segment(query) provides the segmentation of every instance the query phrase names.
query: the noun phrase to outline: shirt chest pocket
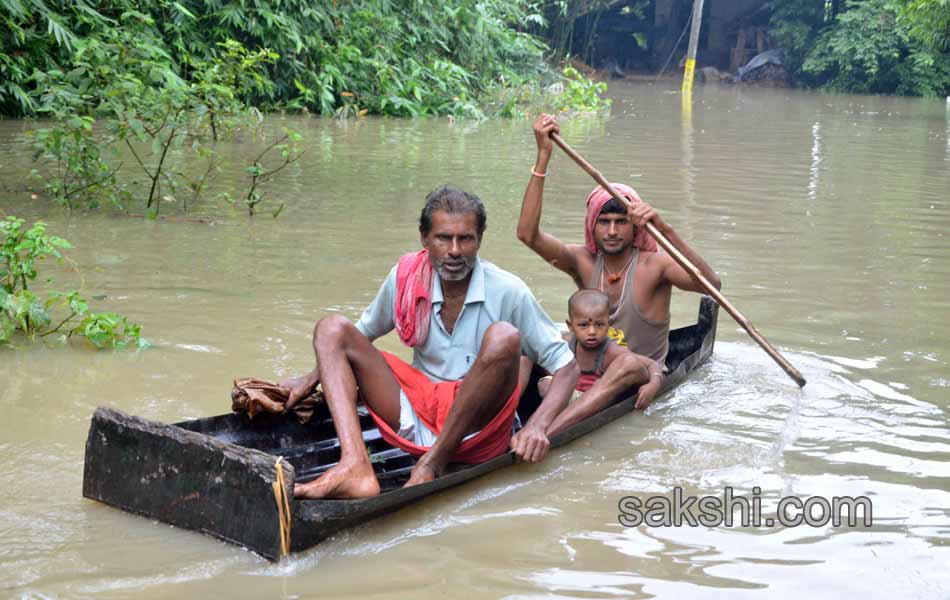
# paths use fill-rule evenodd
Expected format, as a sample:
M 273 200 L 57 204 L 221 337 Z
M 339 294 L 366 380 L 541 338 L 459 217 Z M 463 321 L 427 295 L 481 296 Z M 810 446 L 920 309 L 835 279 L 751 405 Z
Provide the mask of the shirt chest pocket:
M 477 350 L 467 345 L 453 344 L 450 351 L 446 355 L 446 370 L 449 375 L 449 379 L 455 380 L 459 380 L 463 378 L 473 366 L 477 358 Z
M 460 379 L 469 371 L 476 361 L 484 332 L 480 326 L 479 312 L 478 307 L 469 305 L 464 307 L 456 323 L 451 340 L 451 370 L 455 379 Z

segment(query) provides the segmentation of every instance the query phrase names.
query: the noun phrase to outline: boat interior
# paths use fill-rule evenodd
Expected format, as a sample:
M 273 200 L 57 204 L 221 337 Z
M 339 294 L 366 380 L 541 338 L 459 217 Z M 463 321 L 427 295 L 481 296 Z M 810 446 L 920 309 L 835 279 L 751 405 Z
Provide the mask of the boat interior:
M 321 403 L 307 423 L 301 424 L 292 417 L 262 413 L 251 420 L 244 414 L 229 414 L 177 423 L 178 427 L 217 438 L 222 441 L 280 456 L 294 466 L 296 483 L 313 480 L 340 460 L 340 446 L 327 406 Z M 717 308 L 710 298 L 703 298 L 696 324 L 671 330 L 669 352 L 666 360 L 668 389 L 681 381 L 687 370 L 693 367 L 699 354 L 711 354 Z M 383 439 L 362 403 L 358 408 L 365 443 L 384 494 L 399 488 L 407 481 L 415 459 L 401 449 L 393 447 Z M 518 413 L 522 424 L 529 419 L 540 403 L 536 383 L 544 373 L 536 367 L 519 404 Z M 617 397 L 617 403 L 637 392 L 635 388 Z M 453 465 L 450 469 L 463 469 L 466 465 Z

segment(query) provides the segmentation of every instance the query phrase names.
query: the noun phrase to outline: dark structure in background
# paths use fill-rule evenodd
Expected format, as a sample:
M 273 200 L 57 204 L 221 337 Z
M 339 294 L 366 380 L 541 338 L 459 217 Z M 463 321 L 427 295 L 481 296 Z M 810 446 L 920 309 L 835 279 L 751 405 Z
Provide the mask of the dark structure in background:
M 675 69 L 679 59 L 685 55 L 687 35 L 683 33 L 689 23 L 693 0 L 597 0 L 571 2 L 566 15 L 550 15 L 552 45 L 556 50 L 576 56 L 586 63 L 615 75 L 628 72 L 657 72 L 676 47 L 676 53 L 671 68 Z M 767 0 L 705 0 L 699 45 L 697 66 L 712 66 L 733 72 L 757 54 L 774 47 L 768 35 L 768 25 L 771 12 Z

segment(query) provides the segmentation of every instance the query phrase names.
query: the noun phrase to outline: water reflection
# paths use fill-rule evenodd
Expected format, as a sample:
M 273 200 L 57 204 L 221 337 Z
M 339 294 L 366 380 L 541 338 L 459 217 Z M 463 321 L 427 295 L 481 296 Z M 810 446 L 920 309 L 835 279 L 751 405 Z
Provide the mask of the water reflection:
M 689 206 L 695 205 L 695 174 L 693 166 L 694 155 L 693 124 L 693 100 L 690 93 L 682 97 L 681 130 L 681 136 L 683 175 L 683 197 Z
M 819 176 L 822 159 L 821 138 L 821 126 L 820 121 L 816 121 L 812 127 L 812 138 L 813 140 L 811 152 L 811 165 L 809 170 L 808 195 L 810 200 L 814 201 L 818 197 Z

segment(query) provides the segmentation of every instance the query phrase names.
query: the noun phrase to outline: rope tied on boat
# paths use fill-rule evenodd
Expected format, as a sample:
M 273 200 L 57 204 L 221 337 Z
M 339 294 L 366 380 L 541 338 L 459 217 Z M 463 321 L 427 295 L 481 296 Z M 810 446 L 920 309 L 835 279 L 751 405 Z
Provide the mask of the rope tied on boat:
M 287 492 L 282 464 L 283 458 L 279 456 L 275 464 L 276 478 L 272 485 L 278 509 L 278 515 L 280 535 L 281 556 L 284 557 L 288 555 L 290 551 L 291 529 L 291 510 Z

